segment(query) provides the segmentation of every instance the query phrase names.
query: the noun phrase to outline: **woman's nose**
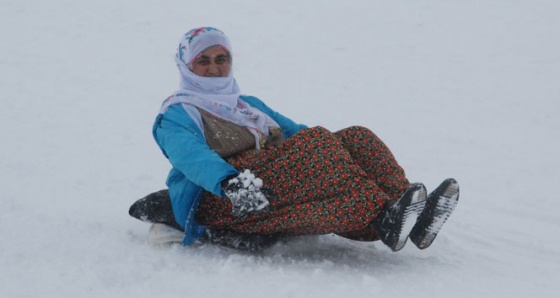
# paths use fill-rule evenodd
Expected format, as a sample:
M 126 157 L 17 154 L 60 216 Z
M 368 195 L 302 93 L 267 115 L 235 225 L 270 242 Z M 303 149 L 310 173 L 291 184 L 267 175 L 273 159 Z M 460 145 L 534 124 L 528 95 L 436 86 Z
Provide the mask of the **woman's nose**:
M 208 68 L 207 73 L 210 76 L 219 76 L 220 74 L 220 69 L 217 64 L 213 63 L 211 63 Z

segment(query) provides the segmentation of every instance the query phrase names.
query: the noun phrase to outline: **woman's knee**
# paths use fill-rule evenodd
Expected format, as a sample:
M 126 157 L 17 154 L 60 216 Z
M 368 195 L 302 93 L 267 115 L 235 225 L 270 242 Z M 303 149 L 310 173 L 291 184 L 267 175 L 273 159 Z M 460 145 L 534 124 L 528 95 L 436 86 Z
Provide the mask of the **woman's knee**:
M 348 138 L 349 137 L 376 137 L 374 133 L 368 128 L 363 126 L 355 125 L 356 126 L 351 126 L 338 131 L 334 134 Z

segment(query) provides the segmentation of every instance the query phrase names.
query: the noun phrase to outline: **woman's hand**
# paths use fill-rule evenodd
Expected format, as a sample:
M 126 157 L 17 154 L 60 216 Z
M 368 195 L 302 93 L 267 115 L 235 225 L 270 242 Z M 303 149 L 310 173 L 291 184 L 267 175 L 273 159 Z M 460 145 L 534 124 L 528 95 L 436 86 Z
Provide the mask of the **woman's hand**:
M 236 177 L 228 180 L 226 185 L 224 188 L 224 192 L 230 200 L 232 204 L 232 215 L 236 217 L 242 217 L 250 213 L 258 213 L 267 210 L 270 204 L 269 200 L 262 190 L 263 181 L 250 172 L 252 171 L 246 169 L 245 171 L 241 173 Z M 271 193 L 271 191 L 266 191 L 267 193 Z

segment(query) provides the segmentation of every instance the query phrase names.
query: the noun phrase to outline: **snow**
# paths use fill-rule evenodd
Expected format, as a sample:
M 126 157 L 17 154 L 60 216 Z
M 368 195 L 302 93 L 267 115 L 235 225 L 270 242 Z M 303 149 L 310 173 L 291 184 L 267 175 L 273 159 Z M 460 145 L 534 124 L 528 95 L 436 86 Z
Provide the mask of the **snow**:
M 556 187 L 560 174 L 560 119 L 560 43 L 558 39 L 560 2 L 554 0 L 392 1 L 370 0 L 341 1 L 295 0 L 184 1 L 172 0 L 150 1 L 114 0 L 77 1 L 0 0 L 0 96 L 2 100 L 0 142 L 0 297 L 411 297 L 556 297 L 559 290 L 560 244 L 559 202 Z M 277 110 L 298 121 L 337 130 L 354 124 L 370 127 L 389 145 L 412 181 L 423 181 L 431 192 L 444 178 L 455 177 L 461 185 L 461 201 L 430 249 L 420 251 L 410 244 L 396 254 L 379 243 L 355 243 L 331 235 L 302 238 L 253 255 L 204 245 L 186 249 L 180 246 L 156 247 L 148 243 L 148 225 L 127 216 L 128 206 L 143 195 L 163 188 L 169 165 L 151 138 L 151 126 L 162 101 L 178 87 L 178 74 L 172 57 L 181 34 L 196 26 L 217 26 L 230 36 L 234 50 L 234 73 L 243 92 L 260 97 Z
M 226 196 L 231 200 L 233 206 L 232 215 L 235 216 L 244 216 L 250 213 L 258 213 L 267 208 L 270 204 L 266 196 L 261 190 L 263 183 L 262 179 L 256 177 L 249 169 L 245 169 L 236 177 L 229 180 L 225 192 Z

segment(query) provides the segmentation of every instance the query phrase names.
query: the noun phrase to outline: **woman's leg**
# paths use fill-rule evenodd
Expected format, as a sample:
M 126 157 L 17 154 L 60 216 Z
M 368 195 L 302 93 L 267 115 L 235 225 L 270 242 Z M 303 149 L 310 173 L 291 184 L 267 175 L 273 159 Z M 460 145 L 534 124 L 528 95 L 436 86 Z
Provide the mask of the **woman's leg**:
M 365 171 L 369 179 L 379 186 L 380 189 L 393 199 L 398 199 L 410 184 L 403 169 L 399 165 L 389 148 L 370 130 L 364 127 L 354 126 L 333 133 L 342 140 L 342 144 L 349 153 L 356 164 Z
M 317 127 L 302 131 L 279 146 L 258 151 L 254 150 L 227 160 L 239 170 L 250 169 L 264 181 L 264 186 L 272 188 L 276 196 L 271 202 L 271 207 L 269 211 L 240 218 L 231 217 L 231 203 L 226 199 L 207 194 L 203 198 L 197 213 L 198 220 L 212 229 L 224 229 L 247 233 L 299 235 L 337 233 L 366 230 L 370 240 L 375 240 L 375 232 L 367 226 L 391 198 L 384 193 L 354 161 L 343 145 L 341 139 L 324 128 Z

